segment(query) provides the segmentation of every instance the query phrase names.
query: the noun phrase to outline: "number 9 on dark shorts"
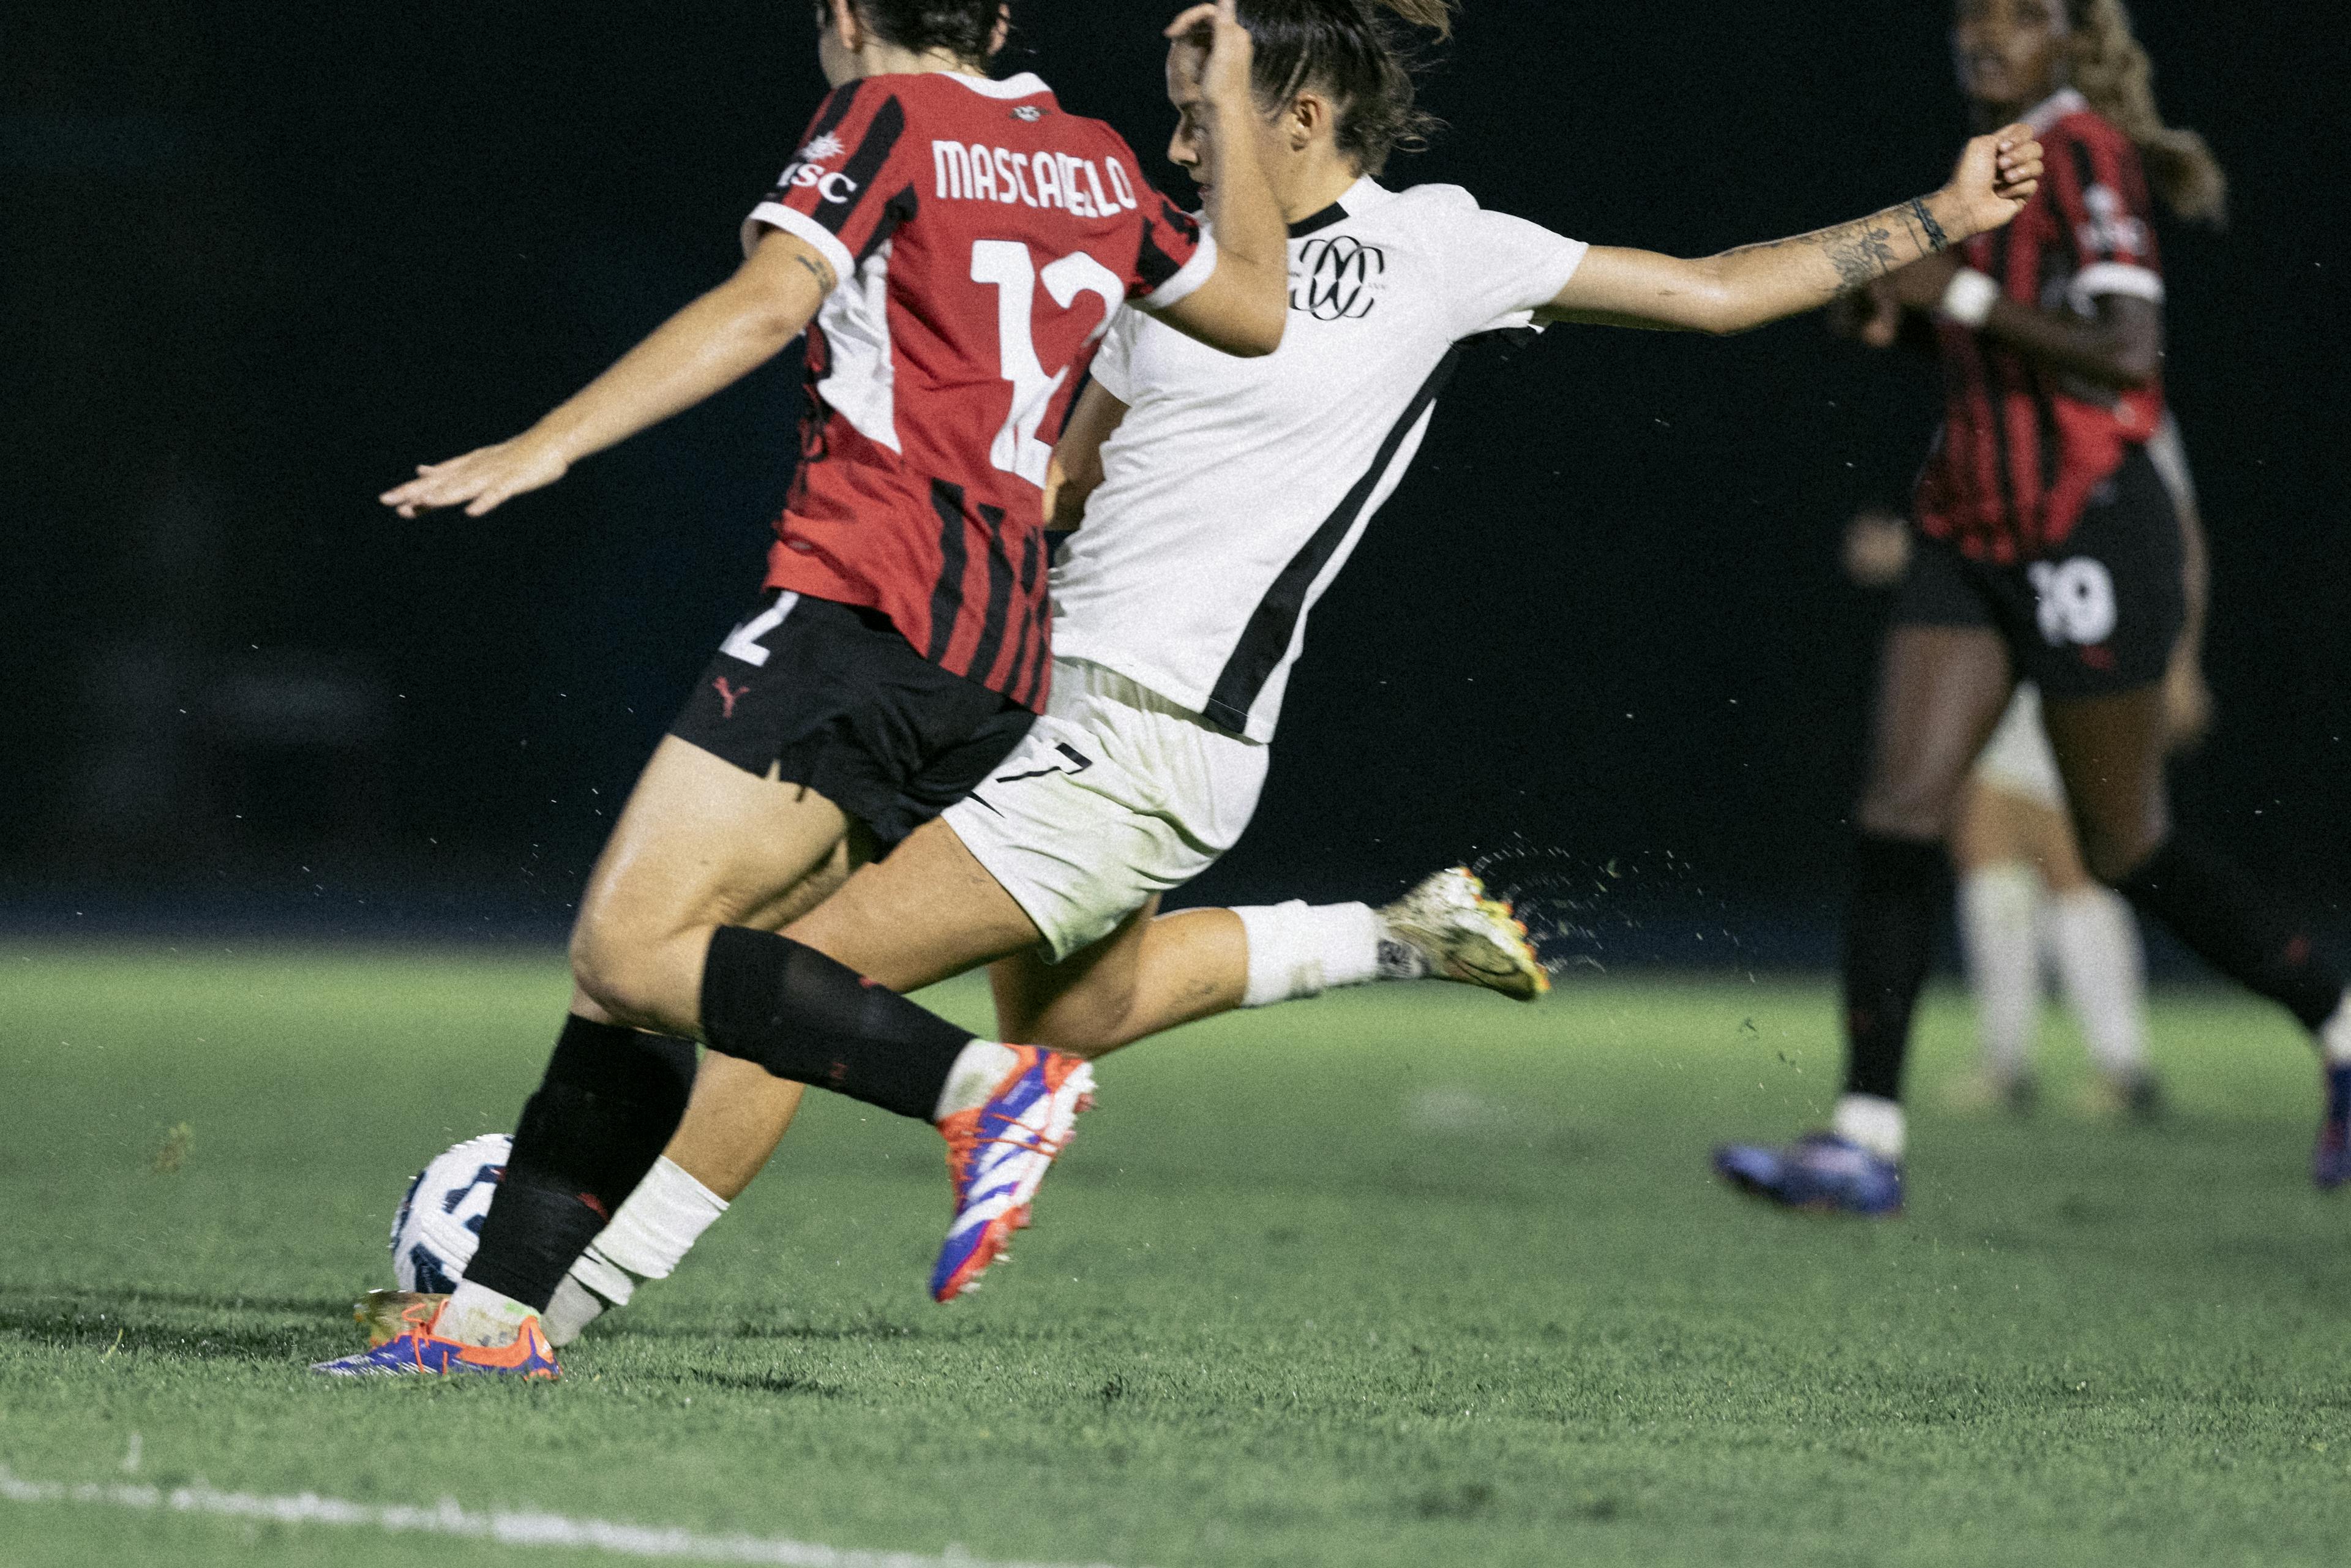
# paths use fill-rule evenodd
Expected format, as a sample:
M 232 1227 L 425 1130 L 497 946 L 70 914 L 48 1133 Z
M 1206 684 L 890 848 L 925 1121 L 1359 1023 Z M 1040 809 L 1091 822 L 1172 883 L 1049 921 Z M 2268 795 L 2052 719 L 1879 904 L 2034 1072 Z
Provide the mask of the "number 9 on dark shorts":
M 2183 537 L 2179 511 L 2153 461 L 2135 445 L 2116 475 L 2095 491 L 2074 528 L 2044 559 L 2002 566 L 1970 559 L 1949 542 L 1919 537 L 1892 614 L 1895 625 L 1982 627 L 1997 632 L 2008 646 L 2017 679 L 2037 683 L 2045 697 L 2060 700 L 2097 697 L 2145 687 L 2162 679 L 2186 623 Z
M 948 673 L 922 657 L 879 612 L 772 590 L 723 644 L 668 733 L 750 773 L 805 786 L 863 823 L 885 851 L 984 779 L 1026 735 L 1034 715 L 976 681 Z

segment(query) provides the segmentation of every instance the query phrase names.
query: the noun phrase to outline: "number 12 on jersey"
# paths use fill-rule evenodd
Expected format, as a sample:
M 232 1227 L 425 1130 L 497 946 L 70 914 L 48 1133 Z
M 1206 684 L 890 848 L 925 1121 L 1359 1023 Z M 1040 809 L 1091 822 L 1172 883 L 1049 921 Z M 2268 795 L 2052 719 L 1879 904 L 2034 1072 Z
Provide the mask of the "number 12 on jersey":
M 1103 304 L 1103 316 L 1084 340 L 1089 346 L 1105 332 L 1124 295 L 1119 276 L 1082 250 L 1062 256 L 1038 269 L 1029 246 L 1019 241 L 981 240 L 974 243 L 970 276 L 973 281 L 998 288 L 1001 376 L 1012 388 L 1010 413 L 990 448 L 991 465 L 1042 486 L 1048 478 L 1051 447 L 1036 437 L 1050 402 L 1069 377 L 1068 364 L 1048 375 L 1039 358 L 1032 326 L 1036 285 L 1041 279 L 1050 297 L 1063 311 L 1072 308 L 1082 295 L 1098 296 Z

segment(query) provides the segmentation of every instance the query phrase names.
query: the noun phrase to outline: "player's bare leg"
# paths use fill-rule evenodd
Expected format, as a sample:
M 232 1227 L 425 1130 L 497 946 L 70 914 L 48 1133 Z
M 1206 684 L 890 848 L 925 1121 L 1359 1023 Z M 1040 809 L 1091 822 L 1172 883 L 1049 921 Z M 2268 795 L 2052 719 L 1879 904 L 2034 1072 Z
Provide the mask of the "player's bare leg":
M 1205 908 L 1160 916 L 1155 895 L 1105 937 L 1056 965 L 1044 960 L 1038 925 L 942 821 L 920 828 L 889 860 L 863 868 L 838 893 L 783 933 L 897 992 L 914 990 L 990 962 L 1000 1033 L 1007 1039 L 1094 1058 L 1148 1036 L 1249 1005 L 1252 953 L 1247 912 Z M 716 1054 L 705 1059 L 691 1108 L 665 1155 L 725 1197 L 733 1197 L 757 1175 L 784 1131 L 798 1095 L 758 1089 L 758 1069 Z M 1508 910 L 1496 906 L 1477 912 L 1476 927 L 1489 940 L 1523 949 L 1523 932 L 1493 925 Z M 1290 905 L 1305 915 L 1361 913 L 1381 932 L 1380 913 L 1354 904 L 1311 909 Z M 1374 978 L 1378 955 L 1366 949 L 1364 979 Z
M 1036 947 L 998 960 L 989 969 L 1000 1033 L 1015 1039 L 1095 1058 L 1151 1034 L 1240 1008 L 1246 994 L 1249 959 L 1247 930 L 1232 910 L 1207 909 L 1159 915 L 1160 899 L 1155 895 L 1103 939 L 1054 965 Z
M 1189 910 L 1161 915 L 1156 895 L 1104 939 L 1054 965 L 1034 948 L 998 961 L 990 969 L 1000 1030 L 1005 1035 L 1095 1059 L 1144 1038 L 1234 1009 L 1303 998 L 1330 988 L 1383 979 L 1447 978 L 1530 1001 L 1548 989 L 1548 977 L 1508 904 L 1487 896 L 1481 883 L 1465 870 L 1455 868 L 1431 876 L 1385 909 L 1353 904 Z
M 2283 1006 L 2315 1036 L 2326 1070 L 2327 1106 L 2314 1162 L 2314 1177 L 2323 1189 L 2351 1181 L 2351 1005 L 2339 973 L 2318 957 L 2307 931 L 2241 868 L 2172 826 L 2165 779 L 2167 728 L 2165 693 L 2159 685 L 2109 697 L 2048 703 L 2044 716 L 2090 870 L 2146 914 L 2160 921 L 2211 967 L 2254 992 Z
M 548 1313 L 553 1333 L 565 1340 L 611 1300 L 592 1268 L 580 1270 L 583 1251 L 655 1170 L 659 1151 L 687 1106 L 701 956 L 709 931 L 726 923 L 776 924 L 806 908 L 843 882 L 862 853 L 862 835 L 835 805 L 803 787 L 750 774 L 675 737 L 667 737 L 650 760 L 593 872 L 573 936 L 574 1007 L 545 1082 L 526 1106 L 506 1181 L 440 1333 L 466 1343 L 495 1343 L 532 1311 Z
M 643 1281 L 668 1277 L 719 1214 L 756 1179 L 790 1124 L 804 1092 L 801 1083 L 775 1076 L 753 1061 L 714 1051 L 705 1054 L 683 1115 L 660 1159 L 574 1266 L 572 1284 L 597 1304 L 624 1304 Z M 967 970 L 1003 952 L 1034 946 L 1040 939 L 1036 927 L 943 822 L 919 828 L 887 861 L 866 866 L 830 897 L 794 912 L 783 934 L 856 970 L 874 983 L 903 993 Z M 1006 1064 L 981 1051 L 979 1072 Z
M 754 776 L 675 737 L 665 737 L 648 765 L 590 876 L 570 947 L 579 997 L 607 1020 L 683 1038 L 697 1031 L 703 958 L 711 931 L 724 925 L 772 930 L 842 884 L 866 853 L 852 843 L 852 821 L 834 804 L 802 786 Z
M 952 976 L 1040 940 L 1034 925 L 943 823 L 932 822 L 918 830 L 888 860 L 864 868 L 831 898 L 789 925 L 784 945 L 831 960 L 843 978 L 854 974 L 867 988 L 903 993 Z M 625 1301 L 638 1281 L 668 1276 L 710 1223 L 763 1167 L 797 1109 L 801 1088 L 751 1060 L 715 1051 L 705 1058 L 683 1119 L 647 1180 L 581 1258 L 582 1273 L 606 1300 Z M 963 1036 L 942 1089 L 925 1104 L 891 1106 L 939 1123 L 954 1146 L 960 1126 L 1035 1054 Z M 831 976 L 820 972 L 817 984 L 835 984 Z M 614 1274 L 590 1278 L 608 1266 Z
M 855 969 L 878 985 L 904 993 L 977 967 L 993 956 L 990 946 L 1032 945 L 1040 939 L 1033 925 L 943 823 L 924 825 L 888 860 L 871 865 L 784 923 L 783 934 Z M 789 1124 L 802 1093 L 801 1084 L 776 1078 L 754 1063 L 713 1051 L 704 1058 L 684 1117 L 664 1155 L 724 1199 L 738 1197 L 763 1167 Z M 980 928 L 976 936 L 962 935 L 966 920 Z M 943 893 L 931 891 L 930 877 L 940 877 Z
M 2172 825 L 2165 776 L 2168 703 L 2160 685 L 2112 697 L 2051 704 L 2045 717 L 2091 872 L 2168 928 L 2215 969 L 2293 1012 L 2315 1038 L 2327 1071 L 2327 1104 L 2313 1169 L 2319 1186 L 2330 1189 L 2351 1178 L 2351 1007 L 2338 972 L 2318 957 L 2307 932 L 2242 870 Z
M 957 1209 L 931 1287 L 942 1301 L 971 1287 L 1027 1218 L 1031 1197 L 1092 1094 L 1092 1071 L 1070 1055 L 977 1039 L 894 997 L 1040 943 L 1039 928 L 943 821 L 922 827 L 886 861 L 869 867 L 778 938 L 750 941 L 723 931 L 711 947 L 704 1032 L 716 1050 L 756 1062 L 778 1076 L 821 1082 L 885 1109 L 933 1121 L 946 1138 Z M 735 1179 L 746 1175 L 765 1129 L 737 1116 L 697 1115 L 691 1107 L 664 1166 Z M 692 1243 L 683 1228 L 673 1239 Z
M 1906 1137 L 1899 1099 L 1916 998 L 1923 986 L 1946 896 L 1946 848 L 1968 775 L 2011 698 L 2015 678 L 1999 634 L 1980 627 L 1897 626 L 1886 641 L 1870 771 L 1859 810 L 1853 901 L 1846 921 L 1844 974 L 1848 1048 L 1846 1082 L 1832 1124 L 1837 1134 L 1886 1161 L 1899 1163 Z

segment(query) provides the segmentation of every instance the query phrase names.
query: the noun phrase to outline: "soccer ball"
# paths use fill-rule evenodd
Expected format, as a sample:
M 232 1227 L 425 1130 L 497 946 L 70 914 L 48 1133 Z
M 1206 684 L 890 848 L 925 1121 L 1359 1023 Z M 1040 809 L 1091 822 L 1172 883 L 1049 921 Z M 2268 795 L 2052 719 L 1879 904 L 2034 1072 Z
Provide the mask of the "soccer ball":
M 435 1157 L 410 1184 L 397 1209 L 389 1241 L 398 1291 L 447 1293 L 455 1290 L 477 1247 L 479 1235 L 497 1187 L 504 1178 L 513 1140 L 507 1134 L 486 1134 L 462 1142 Z

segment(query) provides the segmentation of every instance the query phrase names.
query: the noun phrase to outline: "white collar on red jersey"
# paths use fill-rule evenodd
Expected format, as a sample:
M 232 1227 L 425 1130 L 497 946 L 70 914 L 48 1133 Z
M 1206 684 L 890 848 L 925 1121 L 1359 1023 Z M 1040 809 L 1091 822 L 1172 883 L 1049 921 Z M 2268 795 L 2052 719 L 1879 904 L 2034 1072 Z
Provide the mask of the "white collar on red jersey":
M 2060 90 L 2028 112 L 2023 119 L 2037 132 L 2047 132 L 2061 120 L 2070 115 L 2089 110 L 2090 105 L 2078 90 L 2068 87 Z
M 998 79 L 977 77 L 959 72 L 940 72 L 976 92 L 992 99 L 1009 100 L 1050 93 L 1049 86 L 1033 72 L 1024 72 L 1008 78 Z

